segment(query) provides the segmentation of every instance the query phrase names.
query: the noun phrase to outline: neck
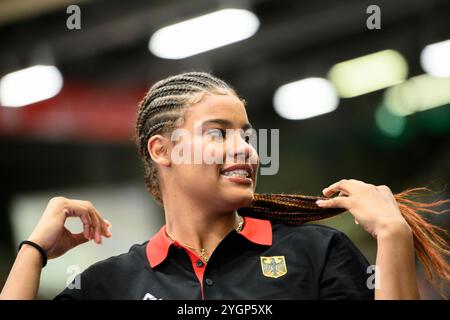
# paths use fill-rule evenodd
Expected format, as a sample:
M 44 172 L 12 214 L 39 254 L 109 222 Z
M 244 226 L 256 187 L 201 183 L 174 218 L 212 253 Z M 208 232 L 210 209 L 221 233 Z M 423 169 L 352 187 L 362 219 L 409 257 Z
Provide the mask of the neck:
M 209 257 L 217 246 L 224 238 L 227 234 L 238 226 L 239 220 L 236 211 L 224 212 L 217 212 L 208 207 L 197 204 L 188 197 L 185 198 L 178 193 L 175 199 L 164 199 L 164 205 L 166 224 L 166 230 L 170 236 L 181 244 L 189 246 L 198 249 L 204 249 L 207 253 Z

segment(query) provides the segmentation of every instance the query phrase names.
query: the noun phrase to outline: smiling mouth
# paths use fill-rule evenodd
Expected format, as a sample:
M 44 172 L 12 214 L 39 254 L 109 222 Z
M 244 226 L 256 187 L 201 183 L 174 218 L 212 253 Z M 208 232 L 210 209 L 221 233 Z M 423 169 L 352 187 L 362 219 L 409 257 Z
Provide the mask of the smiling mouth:
M 232 182 L 244 184 L 252 184 L 252 178 L 253 168 L 249 165 L 236 165 L 228 168 L 222 171 L 220 174 L 222 176 L 226 179 Z
M 235 169 L 237 170 L 227 171 L 222 173 L 222 175 L 229 177 L 236 177 L 245 178 L 249 178 L 251 177 L 249 172 L 247 170 L 239 169 Z

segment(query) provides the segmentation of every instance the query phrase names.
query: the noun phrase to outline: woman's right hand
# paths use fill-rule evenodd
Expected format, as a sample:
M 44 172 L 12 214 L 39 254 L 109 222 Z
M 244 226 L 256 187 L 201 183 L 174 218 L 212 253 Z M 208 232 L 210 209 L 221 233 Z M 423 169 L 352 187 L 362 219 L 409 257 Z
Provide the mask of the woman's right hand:
M 88 201 L 69 199 L 62 197 L 55 197 L 50 200 L 40 220 L 33 231 L 28 240 L 36 243 L 42 247 L 46 253 L 49 259 L 59 257 L 69 250 L 77 246 L 90 240 L 94 240 L 98 244 L 102 244 L 102 236 L 109 238 L 113 234 L 107 229 L 112 226 L 108 221 L 104 219 L 95 207 Z M 65 227 L 65 222 L 68 217 L 79 217 L 83 224 L 83 233 L 74 234 Z

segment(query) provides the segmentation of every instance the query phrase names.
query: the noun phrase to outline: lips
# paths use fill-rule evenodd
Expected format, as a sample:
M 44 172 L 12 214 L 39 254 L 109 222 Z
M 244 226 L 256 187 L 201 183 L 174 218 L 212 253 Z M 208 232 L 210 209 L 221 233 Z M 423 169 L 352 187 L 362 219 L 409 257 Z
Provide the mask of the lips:
M 222 177 L 232 182 L 243 184 L 248 184 L 246 185 L 252 184 L 252 180 L 253 168 L 251 165 L 245 164 L 236 164 L 227 167 L 223 169 L 220 173 Z
M 253 168 L 251 165 L 247 164 L 235 164 L 225 168 L 221 171 L 221 175 L 230 176 L 243 176 L 249 178 L 251 178 L 253 173 Z

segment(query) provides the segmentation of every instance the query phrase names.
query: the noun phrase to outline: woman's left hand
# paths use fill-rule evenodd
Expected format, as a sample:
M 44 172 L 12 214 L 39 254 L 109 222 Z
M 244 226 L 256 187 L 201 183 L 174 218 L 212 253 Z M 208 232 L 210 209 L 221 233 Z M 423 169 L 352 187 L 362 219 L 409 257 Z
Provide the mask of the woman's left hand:
M 354 217 L 356 222 L 362 225 L 363 228 L 375 238 L 386 231 L 390 232 L 394 230 L 405 230 L 410 233 L 411 229 L 402 215 L 395 199 L 389 187 L 383 185 L 377 186 L 352 179 L 344 179 L 331 185 L 323 190 L 323 194 L 327 197 L 332 196 L 335 192 L 340 192 L 338 196 L 330 199 L 316 201 L 317 205 L 324 208 L 346 208 Z

